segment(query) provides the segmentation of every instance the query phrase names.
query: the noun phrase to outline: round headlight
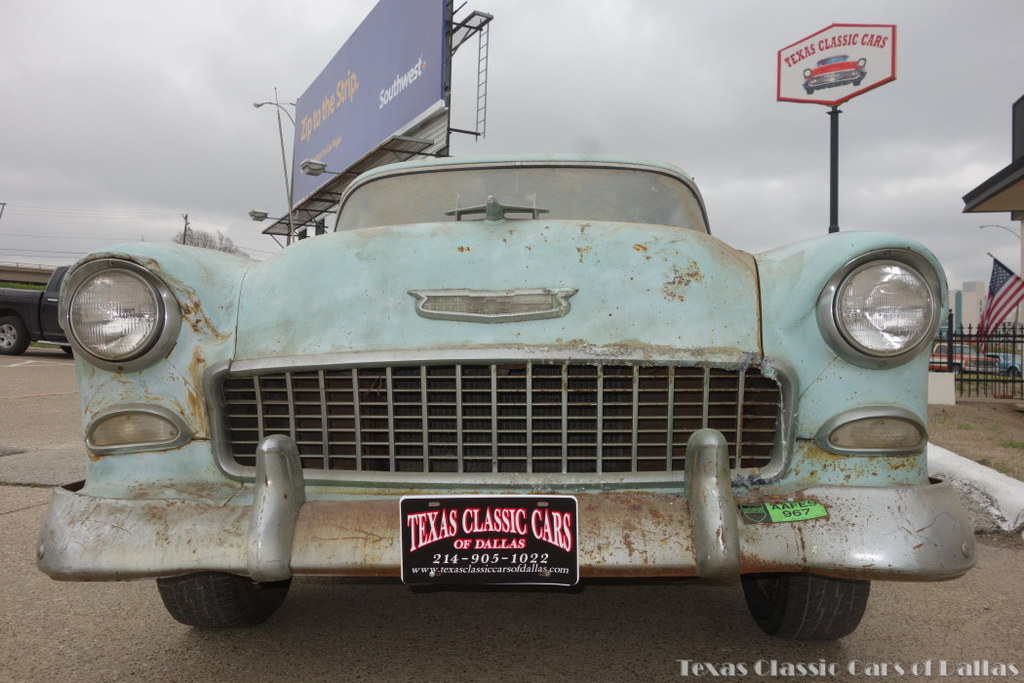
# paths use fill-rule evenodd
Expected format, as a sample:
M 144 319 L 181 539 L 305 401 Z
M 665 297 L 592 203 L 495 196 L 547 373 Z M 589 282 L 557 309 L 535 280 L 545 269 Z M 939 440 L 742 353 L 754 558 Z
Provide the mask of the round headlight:
M 865 367 L 891 367 L 908 361 L 926 347 L 937 329 L 942 301 L 943 278 L 932 260 L 923 255 L 908 249 L 883 249 L 864 254 L 847 263 L 835 273 L 820 294 L 817 304 L 817 321 L 823 337 L 838 354 L 850 362 Z
M 896 261 L 875 261 L 856 268 L 841 282 L 836 293 L 834 305 L 835 321 L 843 337 L 858 350 L 873 356 L 891 356 L 906 352 L 933 335 L 936 322 L 937 307 L 931 287 L 922 275 L 912 267 Z
M 177 320 L 177 315 L 168 315 L 169 308 L 176 307 L 176 302 L 163 284 L 147 270 L 129 262 L 106 260 L 87 263 L 71 274 L 68 289 L 65 319 L 71 340 L 97 364 L 124 369 L 124 364 L 148 358 L 153 350 L 173 343 L 174 330 L 169 330 L 168 321 Z

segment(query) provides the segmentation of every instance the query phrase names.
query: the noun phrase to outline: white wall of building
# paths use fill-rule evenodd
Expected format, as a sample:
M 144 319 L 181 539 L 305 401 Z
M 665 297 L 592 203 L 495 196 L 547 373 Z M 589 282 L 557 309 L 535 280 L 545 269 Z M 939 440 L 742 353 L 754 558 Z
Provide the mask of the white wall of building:
M 965 328 L 969 325 L 976 329 L 987 297 L 987 282 L 964 282 L 960 291 L 960 298 L 959 321 Z M 950 297 L 951 307 L 955 307 L 956 293 L 951 293 Z

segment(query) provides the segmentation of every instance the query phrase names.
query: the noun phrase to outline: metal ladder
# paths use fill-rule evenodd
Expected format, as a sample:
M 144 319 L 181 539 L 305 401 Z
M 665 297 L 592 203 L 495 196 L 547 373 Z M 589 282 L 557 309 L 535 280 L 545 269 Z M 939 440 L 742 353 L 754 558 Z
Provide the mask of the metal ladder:
M 485 137 L 486 133 L 487 87 L 487 82 L 489 47 L 489 23 L 485 23 L 481 28 L 478 35 L 478 69 L 477 94 L 476 131 L 479 137 Z

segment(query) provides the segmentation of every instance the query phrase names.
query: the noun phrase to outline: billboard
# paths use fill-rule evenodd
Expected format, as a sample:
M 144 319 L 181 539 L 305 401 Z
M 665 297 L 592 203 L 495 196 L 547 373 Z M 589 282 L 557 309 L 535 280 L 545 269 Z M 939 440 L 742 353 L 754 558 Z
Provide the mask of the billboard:
M 305 158 L 321 161 L 332 171 L 343 172 L 445 98 L 446 28 L 446 0 L 380 0 L 296 103 L 296 127 L 293 151 L 292 177 L 294 204 L 298 204 L 334 177 L 329 175 L 315 177 L 302 174 L 298 167 Z
M 894 25 L 833 24 L 778 51 L 777 101 L 807 102 L 835 106 L 869 90 L 895 80 L 896 29 Z

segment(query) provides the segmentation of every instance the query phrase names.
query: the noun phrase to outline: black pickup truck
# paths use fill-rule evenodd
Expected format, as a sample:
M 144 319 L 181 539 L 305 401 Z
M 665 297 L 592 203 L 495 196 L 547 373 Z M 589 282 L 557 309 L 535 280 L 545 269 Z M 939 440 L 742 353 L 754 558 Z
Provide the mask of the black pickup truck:
M 58 267 L 54 271 L 43 291 L 6 288 L 0 288 L 0 355 L 18 355 L 24 352 L 30 342 L 35 341 L 59 345 L 70 354 L 70 348 L 65 335 L 58 322 L 57 310 L 59 289 L 68 267 Z

